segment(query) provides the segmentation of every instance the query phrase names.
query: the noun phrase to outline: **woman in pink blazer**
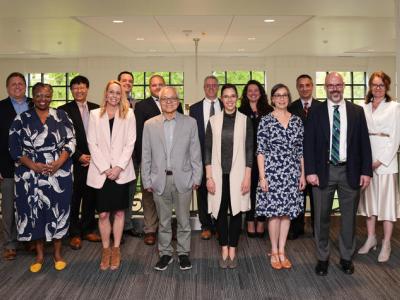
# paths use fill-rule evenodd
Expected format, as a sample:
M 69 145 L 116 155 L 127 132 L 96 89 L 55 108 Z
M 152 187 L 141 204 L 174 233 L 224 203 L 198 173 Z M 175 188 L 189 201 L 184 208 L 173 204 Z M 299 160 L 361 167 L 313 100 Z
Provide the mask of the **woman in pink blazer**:
M 96 190 L 96 207 L 99 214 L 99 227 L 103 248 L 100 269 L 105 270 L 109 268 L 116 270 L 120 264 L 120 244 L 124 223 L 124 211 L 128 206 L 128 183 L 136 178 L 132 160 L 132 155 L 136 137 L 136 125 L 134 113 L 130 107 L 119 81 L 112 80 L 107 83 L 101 107 L 90 112 L 90 116 L 88 132 L 88 143 L 91 155 L 91 160 L 88 171 L 87 184 Z M 112 231 L 114 239 L 113 247 L 110 247 L 110 237 Z M 111 212 L 114 216 L 113 224 L 109 221 Z

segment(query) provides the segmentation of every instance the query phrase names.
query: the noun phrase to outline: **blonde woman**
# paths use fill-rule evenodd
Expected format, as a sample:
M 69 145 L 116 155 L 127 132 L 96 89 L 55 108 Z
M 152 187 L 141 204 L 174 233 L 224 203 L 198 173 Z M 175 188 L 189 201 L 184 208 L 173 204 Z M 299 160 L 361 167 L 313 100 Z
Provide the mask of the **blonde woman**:
M 88 172 L 87 184 L 96 189 L 96 208 L 99 215 L 99 228 L 102 240 L 103 251 L 100 266 L 100 270 L 118 269 L 120 265 L 120 244 L 124 223 L 124 211 L 128 206 L 128 183 L 136 178 L 132 160 L 132 156 L 136 135 L 136 124 L 133 112 L 122 89 L 120 82 L 111 79 L 106 86 L 103 101 L 100 108 L 91 111 L 90 116 L 88 134 L 88 143 L 91 155 L 91 160 Z M 110 237 L 112 231 L 113 237 L 113 245 L 111 248 Z M 114 216 L 112 225 L 110 221 L 110 214 Z

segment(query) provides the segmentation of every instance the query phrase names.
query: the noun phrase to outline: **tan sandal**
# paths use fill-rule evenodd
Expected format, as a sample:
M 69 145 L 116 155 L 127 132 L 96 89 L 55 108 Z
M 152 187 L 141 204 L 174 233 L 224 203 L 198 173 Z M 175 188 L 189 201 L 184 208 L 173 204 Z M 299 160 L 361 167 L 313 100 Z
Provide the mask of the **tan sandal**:
M 281 266 L 286 269 L 290 269 L 292 268 L 292 264 L 291 262 L 284 253 L 278 253 L 279 259 L 281 263 Z M 283 260 L 279 257 L 283 256 L 284 258 Z
M 115 270 L 119 268 L 121 261 L 120 247 L 112 247 L 111 254 L 111 264 L 110 268 L 111 270 Z
M 267 255 L 271 257 L 270 260 L 271 265 L 273 269 L 278 270 L 282 269 L 282 265 L 280 260 L 279 257 L 278 253 L 270 253 Z
M 100 270 L 104 271 L 110 268 L 111 249 L 110 247 L 109 247 L 107 248 L 103 248 L 101 260 L 100 266 Z

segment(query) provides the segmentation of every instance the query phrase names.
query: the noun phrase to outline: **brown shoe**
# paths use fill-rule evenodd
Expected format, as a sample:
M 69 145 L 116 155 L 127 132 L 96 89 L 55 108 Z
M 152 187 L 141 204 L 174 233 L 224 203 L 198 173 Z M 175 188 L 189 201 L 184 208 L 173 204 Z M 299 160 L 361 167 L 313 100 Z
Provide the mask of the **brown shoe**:
M 91 242 L 101 242 L 101 238 L 100 235 L 94 232 L 90 233 L 86 235 L 85 235 L 83 239 L 86 240 L 90 241 Z
M 119 268 L 121 260 L 120 247 L 112 247 L 111 252 L 111 263 L 110 268 L 111 270 L 115 270 Z
M 16 250 L 14 249 L 4 249 L 3 256 L 4 259 L 9 261 L 17 259 L 16 258 Z
M 81 245 L 82 243 L 81 238 L 77 236 L 70 238 L 70 244 L 69 242 L 70 247 L 74 250 L 78 250 L 81 249 L 82 245 Z
M 147 245 L 154 245 L 156 240 L 156 234 L 152 232 L 150 233 L 145 233 L 144 242 Z
M 100 266 L 100 270 L 105 271 L 103 270 L 107 270 L 110 266 L 111 253 L 111 249 L 110 247 L 108 248 L 103 248 L 101 260 Z
M 211 231 L 208 229 L 203 229 L 201 233 L 201 239 L 204 240 L 210 240 L 210 239 L 212 235 Z

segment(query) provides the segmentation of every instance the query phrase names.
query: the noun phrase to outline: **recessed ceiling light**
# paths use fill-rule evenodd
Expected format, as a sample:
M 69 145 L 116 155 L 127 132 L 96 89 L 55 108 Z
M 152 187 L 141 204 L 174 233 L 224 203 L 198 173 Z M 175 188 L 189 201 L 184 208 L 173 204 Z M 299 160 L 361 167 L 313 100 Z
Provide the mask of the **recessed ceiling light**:
M 243 48 L 241 48 L 237 50 L 239 51 L 237 52 L 242 52 L 246 49 Z
M 122 20 L 113 20 L 112 22 L 116 24 L 120 24 L 125 22 Z
M 276 21 L 273 19 L 264 19 L 264 22 L 267 23 L 272 23 Z
M 256 40 L 256 37 L 248 37 L 249 42 L 250 41 L 252 41 Z
M 135 39 L 138 41 L 144 41 L 144 38 L 143 37 L 139 37 Z

